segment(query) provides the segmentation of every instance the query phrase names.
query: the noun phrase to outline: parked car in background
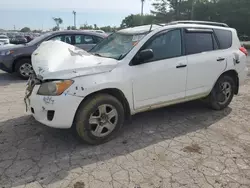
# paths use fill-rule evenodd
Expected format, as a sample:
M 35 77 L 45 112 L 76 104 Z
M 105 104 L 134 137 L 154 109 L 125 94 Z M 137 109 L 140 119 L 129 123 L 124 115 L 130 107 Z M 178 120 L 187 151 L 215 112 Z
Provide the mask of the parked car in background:
M 25 35 L 24 37 L 26 38 L 27 42 L 29 42 L 35 38 L 29 35 Z
M 106 35 L 98 33 L 84 31 L 56 31 L 54 32 L 49 32 L 34 39 L 28 43 L 24 44 L 17 45 L 0 49 L 0 69 L 10 73 L 17 72 L 20 77 L 24 79 L 28 79 L 31 73 L 33 73 L 33 69 L 31 63 L 31 55 L 37 48 L 42 42 L 50 40 L 58 40 L 70 44 L 74 45 L 80 48 L 85 50 L 89 50 L 106 37 Z
M 23 44 L 27 43 L 27 40 L 24 36 L 20 35 L 16 35 L 13 39 L 12 37 L 11 43 L 14 44 Z
M 105 31 L 101 30 L 96 30 L 90 29 L 88 30 L 81 30 L 83 31 L 94 32 L 104 34 L 106 34 Z
M 203 99 L 213 110 L 221 110 L 227 107 L 239 91 L 239 87 L 247 77 L 248 69 L 246 65 L 247 50 L 240 45 L 236 30 L 223 23 L 192 21 L 179 21 L 161 25 L 150 25 L 124 29 L 110 35 L 87 53 L 64 43 L 56 43 L 50 42 L 44 43 L 32 54 L 32 62 L 36 75 L 29 82 L 25 99 L 28 109 L 37 121 L 54 128 L 73 128 L 81 139 L 90 144 L 101 144 L 113 138 L 123 126 L 124 120 L 137 113 L 196 99 Z
M 0 45 L 5 45 L 10 43 L 10 38 L 9 40 L 8 36 L 4 35 L 0 35 Z

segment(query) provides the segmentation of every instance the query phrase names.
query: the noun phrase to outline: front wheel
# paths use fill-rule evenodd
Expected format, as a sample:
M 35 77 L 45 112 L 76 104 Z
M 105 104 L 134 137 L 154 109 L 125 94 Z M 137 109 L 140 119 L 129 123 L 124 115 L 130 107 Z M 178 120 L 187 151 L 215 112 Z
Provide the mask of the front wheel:
M 30 76 L 30 75 L 34 73 L 33 68 L 31 62 L 31 61 L 29 58 L 25 58 L 20 60 L 16 63 L 15 70 L 20 78 L 27 80 Z
M 76 132 L 80 139 L 84 141 L 89 144 L 99 144 L 104 143 L 108 141 L 113 138 L 123 125 L 124 121 L 124 110 L 123 106 L 119 100 L 112 96 L 107 94 L 97 94 L 83 102 L 80 106 L 76 114 L 75 121 L 75 126 Z
M 208 102 L 210 107 L 215 110 L 221 110 L 225 108 L 230 104 L 232 100 L 234 95 L 235 83 L 233 79 L 229 76 L 226 76 L 226 75 L 219 78 L 209 96 L 208 97 Z

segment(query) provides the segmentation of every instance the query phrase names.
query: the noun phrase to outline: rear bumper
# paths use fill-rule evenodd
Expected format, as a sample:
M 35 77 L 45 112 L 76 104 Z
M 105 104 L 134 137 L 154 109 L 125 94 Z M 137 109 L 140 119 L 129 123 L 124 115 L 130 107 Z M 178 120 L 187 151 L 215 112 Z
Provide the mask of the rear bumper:
M 12 56 L 0 56 L 0 69 L 9 73 L 12 73 L 13 71 L 13 64 L 14 60 Z

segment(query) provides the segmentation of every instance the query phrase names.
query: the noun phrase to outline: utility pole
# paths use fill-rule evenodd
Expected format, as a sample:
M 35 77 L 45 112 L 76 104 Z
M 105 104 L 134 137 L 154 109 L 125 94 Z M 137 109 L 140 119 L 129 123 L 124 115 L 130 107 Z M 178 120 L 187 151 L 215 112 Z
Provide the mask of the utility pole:
M 141 0 L 141 16 L 143 16 L 143 14 L 144 4 L 145 0 Z
M 76 29 L 76 11 L 73 11 L 74 19 L 74 26 Z

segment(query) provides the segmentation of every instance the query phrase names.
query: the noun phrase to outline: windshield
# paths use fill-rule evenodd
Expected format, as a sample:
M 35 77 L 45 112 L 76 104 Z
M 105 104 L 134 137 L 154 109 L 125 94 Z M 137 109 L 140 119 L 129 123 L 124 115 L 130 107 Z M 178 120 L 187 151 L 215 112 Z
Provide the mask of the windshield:
M 127 53 L 131 51 L 134 46 L 147 34 L 127 34 L 119 33 L 115 33 L 110 35 L 92 49 L 89 52 L 95 55 L 109 58 L 113 58 L 119 60 L 123 58 L 127 55 Z
M 0 39 L 7 39 L 7 36 L 0 36 Z
M 42 35 L 40 35 L 40 36 L 35 38 L 31 41 L 28 43 L 26 44 L 33 45 L 39 42 L 44 40 L 46 38 L 52 34 L 50 33 L 46 33 Z

